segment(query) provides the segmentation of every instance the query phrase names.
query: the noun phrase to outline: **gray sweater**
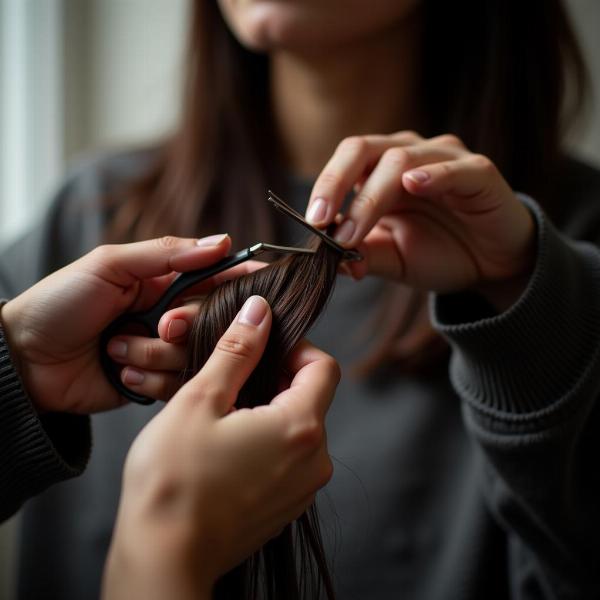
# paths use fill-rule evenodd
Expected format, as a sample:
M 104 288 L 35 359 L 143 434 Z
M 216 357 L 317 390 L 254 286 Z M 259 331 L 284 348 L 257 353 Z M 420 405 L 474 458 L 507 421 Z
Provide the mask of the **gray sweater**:
M 600 255 L 594 244 L 600 242 L 600 173 L 573 161 L 564 177 L 555 228 L 534 202 L 526 200 L 538 223 L 538 256 L 527 291 L 510 310 L 498 316 L 476 296 L 461 294 L 432 297 L 432 323 L 452 344 L 450 363 L 435 373 L 410 377 L 391 372 L 374 380 L 353 380 L 347 369 L 361 352 L 360 325 L 385 287 L 372 277 L 358 284 L 341 278 L 328 310 L 312 332 L 312 340 L 339 359 L 345 374 L 328 418 L 328 439 L 335 466 L 334 478 L 319 498 L 325 541 L 340 599 L 600 598 L 600 498 L 596 457 L 600 455 L 600 426 L 597 399 L 600 388 Z M 23 517 L 20 598 L 96 598 L 118 499 L 123 459 L 135 434 L 160 407 L 147 407 L 134 406 L 92 417 L 94 450 L 83 476 L 55 485 L 26 504 Z M 0 337 L 0 510 L 5 517 L 27 498 L 53 483 L 82 472 L 89 448 L 87 420 L 62 414 L 37 419 L 10 363 L 4 340 Z M 98 244 L 106 216 L 98 200 L 145 167 L 144 155 L 123 155 L 85 165 L 61 188 L 43 224 L 0 257 L 0 297 L 9 297 Z M 309 186 L 295 181 L 286 194 L 300 209 L 308 194 Z

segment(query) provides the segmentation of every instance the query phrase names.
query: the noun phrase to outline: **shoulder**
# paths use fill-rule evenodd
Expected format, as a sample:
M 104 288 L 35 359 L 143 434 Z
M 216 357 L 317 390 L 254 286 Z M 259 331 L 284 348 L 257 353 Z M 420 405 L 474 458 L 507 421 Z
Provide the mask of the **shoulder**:
M 158 153 L 157 149 L 143 149 L 107 154 L 97 154 L 80 158 L 71 165 L 63 182 L 51 200 L 44 222 L 44 228 L 52 231 L 59 240 L 80 240 L 79 248 L 84 252 L 101 242 L 102 231 L 115 205 L 114 199 L 118 196 L 120 191 L 140 177 L 149 169 Z
M 151 148 L 109 153 L 103 153 L 80 157 L 69 166 L 64 180 L 55 196 L 55 201 L 71 197 L 79 202 L 94 201 L 98 204 L 98 200 L 116 192 L 142 175 L 149 169 L 158 153 L 158 149 Z

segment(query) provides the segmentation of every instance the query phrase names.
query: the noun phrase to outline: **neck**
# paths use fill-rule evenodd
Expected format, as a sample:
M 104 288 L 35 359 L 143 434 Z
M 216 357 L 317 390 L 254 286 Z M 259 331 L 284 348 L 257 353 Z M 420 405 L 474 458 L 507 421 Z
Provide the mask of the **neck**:
M 417 108 L 418 26 L 412 18 L 400 25 L 373 38 L 352 45 L 328 48 L 322 53 L 302 53 L 278 51 L 271 56 L 271 91 L 276 123 L 288 168 L 299 177 L 313 178 L 319 173 L 341 140 L 352 135 L 385 134 L 404 129 L 418 129 L 420 116 Z

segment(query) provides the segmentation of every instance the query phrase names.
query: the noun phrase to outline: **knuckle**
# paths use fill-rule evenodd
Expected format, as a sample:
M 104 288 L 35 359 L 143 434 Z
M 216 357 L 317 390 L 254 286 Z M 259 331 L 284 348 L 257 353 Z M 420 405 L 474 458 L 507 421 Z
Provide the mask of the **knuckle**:
M 358 136 L 351 136 L 342 140 L 338 146 L 338 150 L 343 153 L 352 155 L 357 157 L 362 155 L 367 152 L 368 146 L 368 141 L 364 137 Z
M 156 238 L 155 243 L 159 249 L 164 250 L 170 250 L 176 247 L 178 243 L 178 238 L 174 236 L 163 236 L 159 238 Z
M 437 137 L 436 140 L 441 144 L 445 145 L 449 145 L 461 148 L 464 148 L 464 145 L 462 141 L 458 136 L 454 134 L 448 133 Z
M 341 368 L 338 362 L 333 358 L 333 357 L 329 356 L 323 359 L 323 365 L 328 377 L 336 382 L 336 386 L 340 382 L 342 373 Z
M 393 167 L 398 169 L 402 169 L 406 167 L 410 160 L 410 152 L 406 148 L 402 147 L 394 147 L 385 151 L 382 160 L 389 164 Z
M 486 156 L 481 154 L 473 154 L 470 158 L 472 165 L 479 170 L 490 173 L 496 172 L 495 164 Z
M 141 360 L 142 364 L 138 366 L 148 367 L 157 366 L 157 363 L 160 358 L 160 348 L 157 344 L 152 341 L 147 341 L 149 342 L 144 342 L 143 349 L 141 355 Z
M 194 401 L 200 404 L 207 402 L 222 406 L 229 401 L 231 392 L 225 386 L 230 382 L 221 382 L 206 378 L 199 378 L 193 395 Z
M 101 263 L 107 261 L 111 257 L 114 250 L 114 245 L 106 244 L 98 246 L 90 252 L 90 256 L 92 256 L 97 261 Z
M 234 333 L 226 333 L 218 342 L 216 346 L 216 350 L 236 360 L 245 360 L 249 358 L 253 355 L 254 349 L 253 345 L 244 337 L 242 335 Z
M 294 445 L 305 449 L 309 452 L 316 450 L 323 444 L 325 437 L 325 430 L 323 422 L 316 417 L 308 418 L 302 424 L 298 424 L 294 429 L 292 433 L 291 440 Z
M 375 197 L 366 193 L 362 192 L 354 199 L 354 206 L 360 209 L 361 212 L 367 212 L 369 213 L 374 212 L 378 204 L 378 203 Z
M 396 139 L 400 142 L 411 144 L 417 143 L 421 138 L 421 137 L 416 131 L 412 130 L 403 130 L 395 134 Z

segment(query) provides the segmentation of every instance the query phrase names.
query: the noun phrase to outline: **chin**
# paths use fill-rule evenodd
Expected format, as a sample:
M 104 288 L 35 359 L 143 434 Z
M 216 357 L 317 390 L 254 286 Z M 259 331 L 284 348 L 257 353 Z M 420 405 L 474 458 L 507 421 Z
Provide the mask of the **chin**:
M 310 38 L 314 38 L 314 28 L 309 15 L 301 3 L 297 2 L 270 0 L 249 0 L 245 1 L 227 0 L 219 0 L 223 15 L 233 33 L 244 46 L 256 51 L 269 51 L 274 49 L 301 46 L 310 42 Z
M 339 0 L 218 0 L 219 7 L 226 22 L 233 33 L 243 45 L 253 50 L 266 52 L 279 49 L 300 50 L 313 50 L 330 47 L 335 44 L 353 42 L 362 36 L 375 34 L 392 23 L 404 20 L 423 0 L 346 0 L 341 10 Z

